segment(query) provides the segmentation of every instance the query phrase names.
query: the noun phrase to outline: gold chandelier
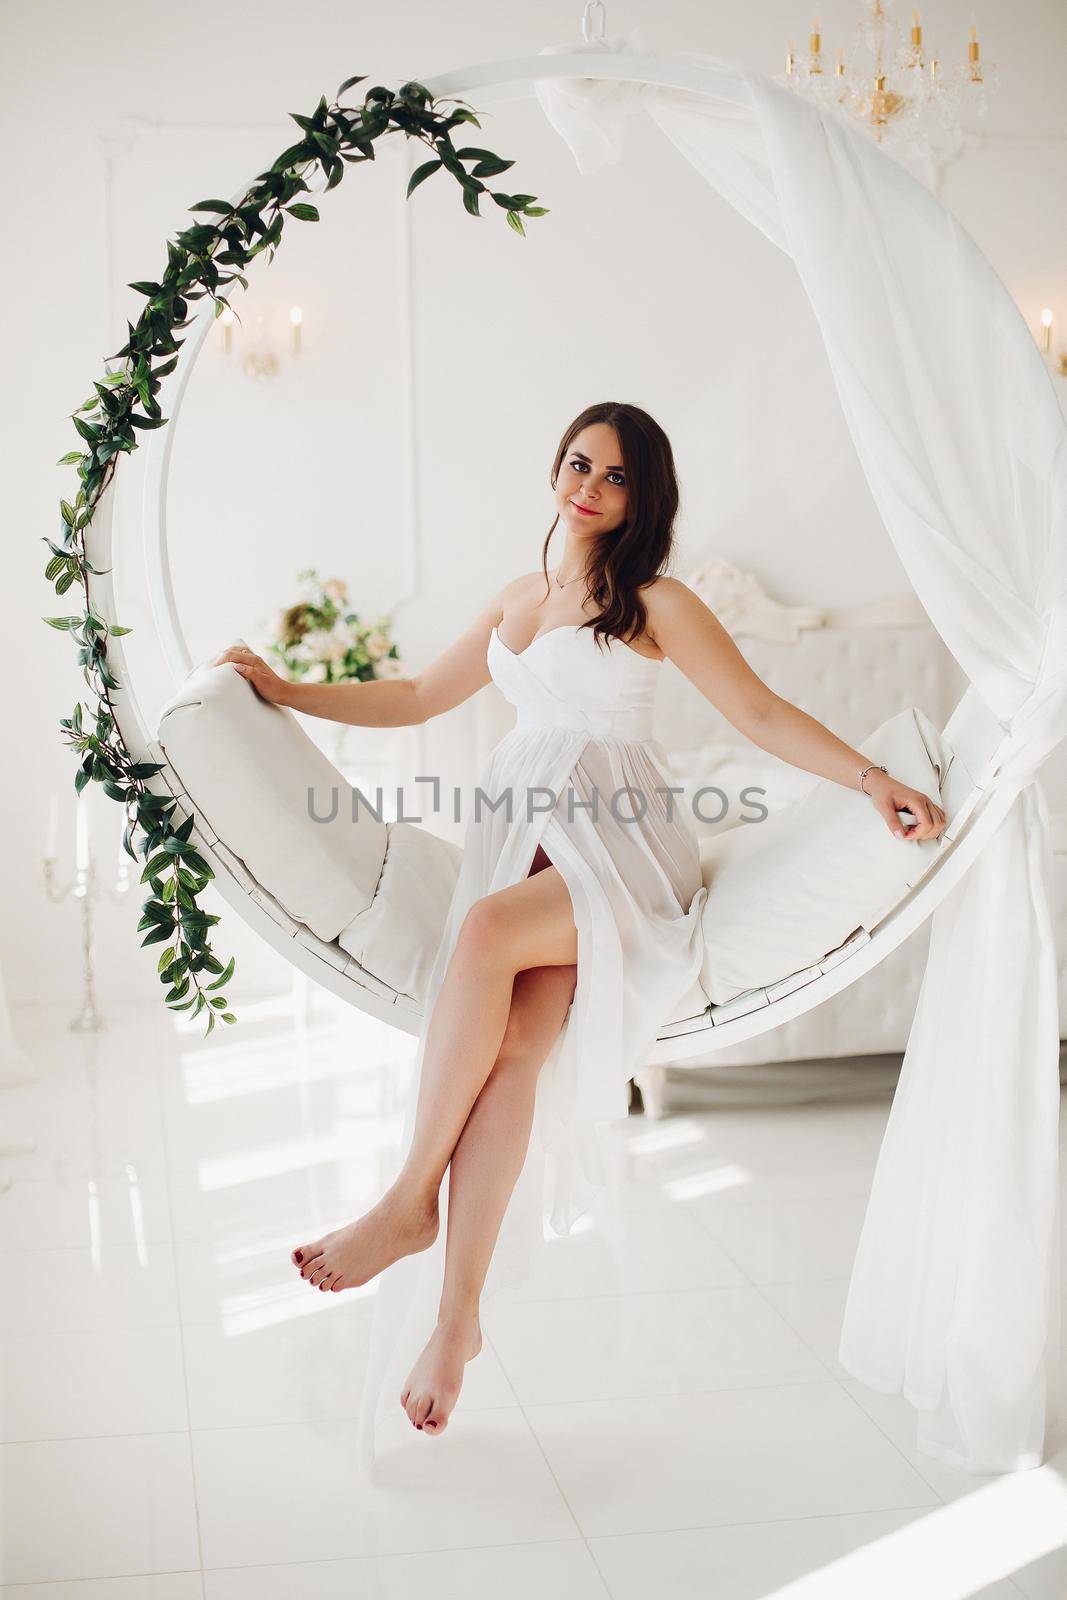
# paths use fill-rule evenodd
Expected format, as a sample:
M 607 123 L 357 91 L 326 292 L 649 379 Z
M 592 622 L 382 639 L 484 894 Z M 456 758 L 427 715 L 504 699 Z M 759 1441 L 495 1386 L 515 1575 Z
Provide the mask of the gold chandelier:
M 866 17 L 857 29 L 851 52 L 838 48 L 832 66 L 827 68 L 819 19 L 813 20 L 806 54 L 798 53 L 790 40 L 784 76 L 777 80 L 826 108 L 844 110 L 861 122 L 877 142 L 897 146 L 900 154 L 916 154 L 927 169 L 935 168 L 962 146 L 961 118 L 969 114 L 984 115 L 997 84 L 996 68 L 983 60 L 976 27 L 972 26 L 964 60 L 947 72 L 939 55 L 927 52 L 919 11 L 913 11 L 907 38 L 883 0 L 865 0 Z

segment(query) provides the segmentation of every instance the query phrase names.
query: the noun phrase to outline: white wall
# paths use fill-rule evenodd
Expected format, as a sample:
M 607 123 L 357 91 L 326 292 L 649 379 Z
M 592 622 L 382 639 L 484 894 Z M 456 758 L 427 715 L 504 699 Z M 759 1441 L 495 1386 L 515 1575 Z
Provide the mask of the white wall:
M 464 213 L 456 186 L 439 174 L 403 208 L 400 152 L 371 170 L 355 168 L 323 203 L 324 224 L 290 229 L 276 264 L 258 276 L 244 305 L 279 320 L 294 299 L 306 308 L 302 362 L 260 389 L 211 351 L 195 378 L 175 465 L 172 523 L 177 588 L 196 657 L 236 632 L 255 639 L 304 564 L 348 577 L 365 612 L 396 606 L 396 631 L 413 670 L 447 644 L 493 587 L 536 564 L 552 512 L 546 474 L 562 427 L 589 400 L 616 396 L 642 403 L 664 423 L 675 445 L 684 494 L 677 572 L 714 553 L 754 569 L 783 599 L 846 603 L 898 592 L 908 581 L 878 522 L 849 443 L 810 313 L 789 263 L 717 198 L 649 124 L 622 164 L 585 180 L 532 101 L 498 107 L 471 136 L 517 161 L 500 186 L 535 192 L 552 211 L 519 240 L 492 205 L 478 223 Z M 227 193 L 295 138 L 286 111 L 307 108 L 354 71 L 388 82 L 579 38 L 580 4 L 506 9 L 485 0 L 358 9 L 328 0 L 302 11 L 278 0 L 233 10 L 192 0 L 177 13 L 116 0 L 101 12 L 62 0 L 7 11 L 0 130 L 22 181 L 9 183 L 9 246 L 0 254 L 7 346 L 2 405 L 7 497 L 8 690 L 3 707 L 7 781 L 0 795 L 4 853 L 0 964 L 12 1002 L 77 1003 L 79 967 L 74 908 L 44 903 L 38 860 L 48 793 L 58 792 L 72 817 L 74 763 L 56 728 L 84 687 L 69 644 L 38 619 L 64 607 L 44 581 L 45 535 L 68 477 L 52 463 L 72 442 L 67 413 L 82 400 L 137 300 L 122 284 L 159 271 L 165 236 L 186 224 L 185 207 L 206 193 Z M 1048 303 L 1067 327 L 1067 117 L 1059 77 L 1067 39 L 1067 14 L 1059 0 L 1002 9 L 985 0 L 973 10 L 1003 77 L 984 149 L 967 155 L 948 175 L 944 195 L 982 244 L 1030 320 Z M 808 14 L 798 5 L 615 4 L 608 7 L 610 31 L 641 25 L 654 46 L 711 52 L 777 73 L 785 37 L 804 32 Z M 102 1003 L 155 994 L 154 963 L 138 947 L 135 904 L 101 908 L 98 930 Z M 227 912 L 217 948 L 239 955 L 239 994 L 277 978 L 281 967 Z M 414 439 L 405 424 L 403 283 L 395 281 L 403 228 L 410 230 Z M 970 9 L 942 0 L 923 8 L 929 36 L 960 49 Z M 460 768 L 453 726 L 430 729 L 421 771 Z M 859 16 L 854 0 L 823 0 L 823 33 L 832 44 Z M 127 540 L 133 527 L 139 462 L 127 461 L 122 508 Z M 109 864 L 118 808 L 92 794 Z M 129 583 L 129 622 L 145 644 L 148 619 Z M 417 479 L 408 485 L 407 445 L 416 448 Z M 413 517 L 391 513 L 411 488 Z

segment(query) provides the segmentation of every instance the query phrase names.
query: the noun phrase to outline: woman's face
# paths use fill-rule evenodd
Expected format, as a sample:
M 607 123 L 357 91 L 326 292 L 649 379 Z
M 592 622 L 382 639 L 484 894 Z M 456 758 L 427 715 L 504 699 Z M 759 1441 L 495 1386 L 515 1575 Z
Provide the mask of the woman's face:
M 581 538 L 597 537 L 622 525 L 626 518 L 628 498 L 626 477 L 622 464 L 622 454 L 615 430 L 607 423 L 595 423 L 581 430 L 572 441 L 561 462 L 555 488 L 557 511 L 568 531 Z

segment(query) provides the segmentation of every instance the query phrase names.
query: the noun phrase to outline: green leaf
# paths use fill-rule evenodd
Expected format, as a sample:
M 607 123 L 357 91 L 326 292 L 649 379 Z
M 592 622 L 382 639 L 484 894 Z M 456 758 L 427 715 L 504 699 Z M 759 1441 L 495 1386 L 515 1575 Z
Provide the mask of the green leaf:
M 366 75 L 357 75 L 344 80 L 336 92 L 338 98 L 350 88 L 363 81 L 366 81 Z
M 173 858 L 168 854 L 164 852 L 154 856 L 147 864 L 141 875 L 140 881 L 144 883 L 151 877 L 159 876 L 165 871 L 169 871 L 173 865 Z
M 141 416 L 132 412 L 129 419 L 134 428 L 145 430 L 155 429 L 163 426 L 168 419 L 161 417 L 155 417 Z
M 516 212 L 509 210 L 507 213 L 507 223 L 520 235 L 525 236 L 525 230 L 520 217 Z
M 209 865 L 190 845 L 184 845 L 181 851 L 182 860 L 202 877 L 209 879 L 214 877 L 213 869 Z
M 57 465 L 64 466 L 80 462 L 83 458 L 82 452 L 77 451 L 70 451 L 58 460 Z
M 444 164 L 439 158 L 434 160 L 428 161 L 421 165 L 412 173 L 407 186 L 406 197 L 409 198 L 416 188 Z
M 230 202 L 219 199 L 207 199 L 189 207 L 190 212 L 205 211 L 228 216 L 234 209 Z
M 80 623 L 81 618 L 77 616 L 66 616 L 64 617 L 45 617 L 41 619 L 45 621 L 52 627 L 62 631 L 67 631 L 72 623 Z
M 473 168 L 473 175 L 480 178 L 497 175 L 515 165 L 514 160 L 506 160 L 496 157 L 492 157 L 481 161 Z
M 314 158 L 309 153 L 306 142 L 302 141 L 289 147 L 272 163 L 272 172 L 279 172 L 296 165 L 301 165 Z
M 223 988 L 233 975 L 235 964 L 235 958 L 231 957 L 225 969 L 216 981 L 206 986 L 207 989 L 212 991 Z
M 320 221 L 320 214 L 315 205 L 299 202 L 283 208 L 290 215 L 298 220 L 311 221 Z
M 174 921 L 170 908 L 158 901 L 150 900 L 143 907 L 145 917 L 156 923 L 163 924 L 169 924 L 173 929 Z

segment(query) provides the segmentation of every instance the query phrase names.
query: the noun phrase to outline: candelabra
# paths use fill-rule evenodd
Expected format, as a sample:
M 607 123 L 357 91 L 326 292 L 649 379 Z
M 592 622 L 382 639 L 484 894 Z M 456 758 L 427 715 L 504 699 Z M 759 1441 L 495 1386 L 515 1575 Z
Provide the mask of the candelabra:
M 281 366 L 275 343 L 270 336 L 266 316 L 261 314 L 256 319 L 253 332 L 247 340 L 242 361 L 242 369 L 246 376 L 260 380 L 266 380 L 276 375 Z M 303 309 L 298 305 L 292 305 L 288 311 L 289 334 L 289 349 L 292 356 L 300 356 L 303 346 Z M 222 349 L 225 356 L 232 356 L 234 349 L 234 328 L 238 319 L 232 308 L 227 305 L 219 315 Z
M 98 1033 L 107 1025 L 97 1009 L 95 987 L 94 920 L 93 907 L 95 900 L 107 898 L 120 904 L 129 892 L 130 877 L 125 853 L 121 851 L 114 885 L 105 884 L 98 875 L 84 798 L 79 795 L 77 815 L 76 856 L 75 876 L 67 885 L 59 886 L 56 879 L 57 857 L 55 843 L 54 803 L 48 842 L 43 860 L 45 886 L 48 900 L 55 905 L 71 897 L 81 902 L 81 918 L 83 973 L 83 998 L 80 1013 L 68 1024 L 73 1032 Z

